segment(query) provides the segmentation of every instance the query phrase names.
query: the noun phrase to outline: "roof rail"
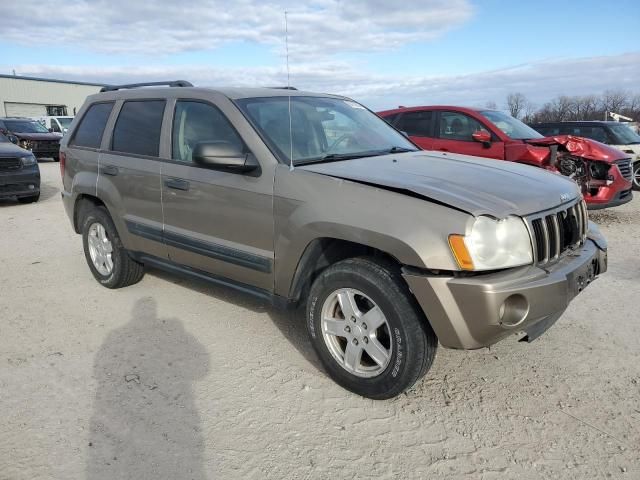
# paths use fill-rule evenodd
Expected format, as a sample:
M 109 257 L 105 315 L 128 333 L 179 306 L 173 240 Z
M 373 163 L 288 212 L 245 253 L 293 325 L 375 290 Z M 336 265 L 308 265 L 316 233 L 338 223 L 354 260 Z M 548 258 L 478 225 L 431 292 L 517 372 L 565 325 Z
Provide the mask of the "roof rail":
M 268 88 L 275 89 L 292 90 L 299 90 L 295 87 L 291 86 L 276 86 L 272 87 L 268 87 Z
M 155 86 L 183 87 L 193 87 L 193 84 L 187 81 L 183 80 L 176 80 L 172 81 L 148 82 L 140 83 L 117 85 L 105 86 L 101 88 L 100 92 L 116 91 L 123 89 L 129 89 L 142 87 Z

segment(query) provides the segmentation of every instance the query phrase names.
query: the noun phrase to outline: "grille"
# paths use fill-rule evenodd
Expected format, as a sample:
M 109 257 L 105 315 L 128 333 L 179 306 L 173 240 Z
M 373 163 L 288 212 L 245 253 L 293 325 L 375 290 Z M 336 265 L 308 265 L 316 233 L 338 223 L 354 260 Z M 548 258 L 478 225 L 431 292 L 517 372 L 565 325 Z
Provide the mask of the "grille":
M 567 208 L 563 208 L 533 216 L 527 219 L 532 236 L 534 249 L 534 257 L 537 265 L 546 265 L 555 261 L 568 250 L 580 246 L 585 242 L 588 225 L 588 217 L 586 203 L 582 200 Z
M 0 171 L 6 171 L 19 170 L 21 167 L 21 160 L 18 158 L 0 158 Z
M 615 162 L 618 167 L 623 177 L 628 181 L 632 181 L 633 174 L 632 171 L 632 163 L 631 159 L 625 159 Z

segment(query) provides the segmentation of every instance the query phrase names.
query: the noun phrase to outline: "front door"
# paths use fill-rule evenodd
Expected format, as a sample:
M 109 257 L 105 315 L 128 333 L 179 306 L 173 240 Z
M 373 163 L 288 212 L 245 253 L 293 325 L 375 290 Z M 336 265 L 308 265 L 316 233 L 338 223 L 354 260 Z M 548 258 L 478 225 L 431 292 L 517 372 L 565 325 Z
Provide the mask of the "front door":
M 490 144 L 485 144 L 476 141 L 472 138 L 472 134 L 478 131 L 482 130 L 490 132 L 491 131 L 475 119 L 468 115 L 460 112 L 448 111 L 440 111 L 438 117 L 436 128 L 435 137 L 433 140 L 433 150 L 497 159 L 504 160 L 504 144 L 494 134 Z
M 248 152 L 248 147 L 223 112 L 214 104 L 197 100 L 177 99 L 173 111 L 171 145 L 171 160 L 162 164 L 162 189 L 164 217 L 164 240 L 167 246 L 170 260 L 195 269 L 227 278 L 237 282 L 269 291 L 273 291 L 273 171 L 266 169 L 246 174 L 226 172 L 203 167 L 193 162 L 192 153 L 197 143 L 222 141 L 232 143 Z

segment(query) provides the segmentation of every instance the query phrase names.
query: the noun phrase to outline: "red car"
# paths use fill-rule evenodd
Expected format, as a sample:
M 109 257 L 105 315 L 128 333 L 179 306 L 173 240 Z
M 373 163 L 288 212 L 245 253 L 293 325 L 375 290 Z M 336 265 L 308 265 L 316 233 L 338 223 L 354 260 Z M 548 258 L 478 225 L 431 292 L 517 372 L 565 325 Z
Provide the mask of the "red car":
M 450 106 L 421 106 L 384 111 L 377 113 L 397 129 L 407 134 L 412 141 L 422 149 L 456 153 L 524 163 L 554 171 L 573 178 L 581 187 L 586 201 L 590 209 L 596 209 L 619 206 L 632 200 L 632 160 L 628 154 L 594 140 L 567 135 L 544 137 L 520 121 L 501 111 Z

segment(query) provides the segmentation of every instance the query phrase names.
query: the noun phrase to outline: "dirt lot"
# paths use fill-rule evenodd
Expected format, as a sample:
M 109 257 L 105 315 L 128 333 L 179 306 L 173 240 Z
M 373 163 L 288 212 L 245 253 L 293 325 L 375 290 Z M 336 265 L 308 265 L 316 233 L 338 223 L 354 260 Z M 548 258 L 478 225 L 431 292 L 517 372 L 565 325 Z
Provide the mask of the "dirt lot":
M 239 294 L 150 271 L 139 285 L 112 292 L 96 284 L 83 258 L 80 237 L 73 233 L 61 203 L 58 163 L 42 163 L 43 195 L 39 204 L 0 203 L 0 479 L 198 479 L 271 478 L 275 479 L 380 478 L 566 479 L 640 478 L 640 322 L 638 296 L 640 292 L 640 197 L 624 207 L 593 215 L 610 241 L 610 270 L 575 301 L 560 321 L 540 339 L 529 345 L 510 338 L 492 348 L 471 352 L 440 350 L 429 376 L 405 395 L 390 401 L 373 402 L 343 391 L 321 371 L 296 315 L 277 311 Z

